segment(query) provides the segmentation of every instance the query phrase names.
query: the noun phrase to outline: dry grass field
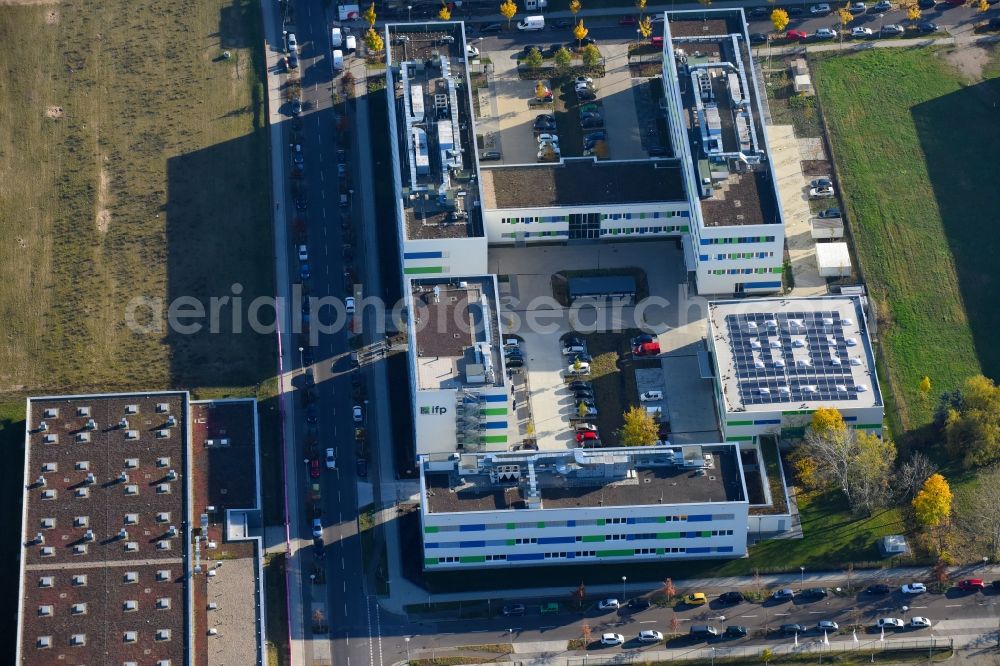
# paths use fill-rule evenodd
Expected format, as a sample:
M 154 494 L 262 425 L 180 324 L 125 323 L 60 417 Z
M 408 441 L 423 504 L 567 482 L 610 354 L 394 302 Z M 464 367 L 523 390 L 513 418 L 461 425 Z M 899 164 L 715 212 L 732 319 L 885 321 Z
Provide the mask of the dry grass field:
M 0 292 L 0 393 L 120 390 L 173 386 L 248 386 L 273 374 L 273 343 L 267 336 L 232 334 L 228 316 L 220 334 L 177 336 L 163 332 L 135 333 L 125 325 L 127 304 L 135 296 L 168 300 L 185 294 L 201 299 L 232 294 L 231 285 L 240 283 L 245 301 L 273 291 L 267 139 L 262 127 L 259 8 L 246 0 L 14 2 L 0 2 Z

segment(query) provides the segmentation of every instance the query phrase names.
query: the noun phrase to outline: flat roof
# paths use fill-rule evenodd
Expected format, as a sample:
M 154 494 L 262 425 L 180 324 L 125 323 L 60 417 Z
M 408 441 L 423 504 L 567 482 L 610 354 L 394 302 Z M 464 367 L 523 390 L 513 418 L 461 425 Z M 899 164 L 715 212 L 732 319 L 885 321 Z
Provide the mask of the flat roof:
M 416 350 L 412 350 L 420 389 L 436 389 L 457 388 L 470 385 L 503 385 L 504 379 L 498 319 L 498 306 L 493 277 L 459 277 L 451 280 L 432 279 L 411 281 L 413 305 L 411 314 L 416 340 Z M 484 377 L 480 382 L 471 378 L 477 376 Z
M 599 294 L 620 294 L 625 293 L 634 294 L 636 290 L 636 282 L 634 276 L 596 276 L 582 277 L 570 277 L 568 281 L 569 298 Z
M 700 10 L 667 12 L 666 34 L 671 38 L 667 46 L 677 68 L 683 119 L 696 182 L 700 186 L 699 198 L 703 222 L 706 227 L 740 226 L 782 223 L 780 207 L 768 155 L 766 128 L 760 115 L 759 92 L 753 71 L 754 65 L 741 12 L 733 9 L 718 9 L 705 12 Z M 674 95 L 667 95 L 667 103 L 673 103 Z
M 603 204 L 682 202 L 686 200 L 679 161 L 662 159 L 630 161 L 598 161 L 593 158 L 572 158 L 559 163 L 545 163 L 534 165 L 502 166 L 483 168 L 481 174 L 485 209 L 574 206 L 591 206 Z
M 503 510 L 585 508 L 745 501 L 741 469 L 731 445 L 693 446 L 681 447 L 655 447 L 600 449 L 504 454 L 466 454 L 449 470 L 431 471 L 428 464 L 422 466 L 426 488 L 426 509 L 429 513 L 492 512 Z M 529 462 L 533 468 L 540 503 L 533 507 L 527 483 Z
M 261 554 L 255 541 L 228 541 L 226 531 L 227 510 L 259 509 L 256 402 L 253 398 L 197 402 L 190 403 L 192 427 L 192 496 L 194 520 L 198 527 L 201 543 L 199 564 L 214 575 L 193 576 L 195 628 L 193 650 L 202 663 L 260 664 L 263 660 L 262 644 L 250 638 L 260 635 L 263 619 L 260 615 L 262 583 L 258 574 Z M 209 602 L 217 603 L 217 609 L 207 611 Z M 208 630 L 218 628 L 218 635 L 208 636 Z
M 66 658 L 70 663 L 117 664 L 130 660 L 148 664 L 164 658 L 181 665 L 186 653 L 187 604 L 185 598 L 186 516 L 189 418 L 185 392 L 153 393 L 29 398 L 27 408 L 22 569 L 19 646 L 22 664 L 51 664 Z
M 823 406 L 839 408 L 862 408 L 882 405 L 865 315 L 858 297 L 830 296 L 803 298 L 775 298 L 744 300 L 714 301 L 709 304 L 710 339 L 727 412 L 773 411 L 787 408 L 808 409 Z
M 417 24 L 391 24 L 386 26 L 389 54 L 389 74 L 392 78 L 396 127 L 399 161 L 397 167 L 400 180 L 405 232 L 407 239 L 431 239 L 477 237 L 482 235 L 482 224 L 476 175 L 478 157 L 466 67 L 464 32 L 460 22 L 436 22 Z

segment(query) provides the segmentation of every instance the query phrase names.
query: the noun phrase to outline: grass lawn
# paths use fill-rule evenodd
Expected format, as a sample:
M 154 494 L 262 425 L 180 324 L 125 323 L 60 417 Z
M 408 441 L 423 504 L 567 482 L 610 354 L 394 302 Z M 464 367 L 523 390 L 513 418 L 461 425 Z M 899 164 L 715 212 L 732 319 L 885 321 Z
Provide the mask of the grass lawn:
M 287 606 L 285 576 L 286 557 L 282 554 L 267 557 L 264 568 L 267 622 L 268 631 L 267 644 L 268 657 L 267 662 L 270 666 L 278 666 L 289 663 L 287 637 Z
M 6 65 L 0 90 L 0 245 L 0 314 L 6 331 L 0 346 L 0 391 L 76 391 L 193 386 L 253 385 L 273 372 L 273 343 L 268 336 L 232 333 L 226 309 L 221 334 L 169 335 L 167 330 L 136 334 L 125 325 L 127 306 L 137 296 L 169 301 L 178 296 L 233 296 L 232 285 L 239 282 L 245 302 L 273 291 L 267 134 L 263 131 L 259 7 L 248 0 L 208 0 L 196 3 L 165 3 L 152 0 L 106 0 L 94 3 L 37 3 L 0 7 L 0 58 Z
M 878 49 L 850 55 L 813 59 L 813 77 L 821 101 L 862 271 L 879 309 L 880 336 L 901 426 L 908 431 L 928 423 L 935 402 L 921 397 L 917 385 L 925 374 L 933 380 L 932 396 L 957 387 L 966 377 L 981 372 L 994 377 L 1000 376 L 1000 348 L 993 343 L 1000 320 L 993 283 L 999 275 L 995 259 L 1000 253 L 1000 241 L 983 224 L 998 217 L 1000 189 L 992 186 L 988 174 L 979 174 L 969 165 L 989 163 L 1000 147 L 1000 132 L 996 131 L 995 101 L 1000 95 L 1000 82 L 995 67 L 985 70 L 985 81 L 965 82 L 948 60 L 955 57 L 944 50 L 912 49 Z M 858 100 L 879 100 L 870 104 Z

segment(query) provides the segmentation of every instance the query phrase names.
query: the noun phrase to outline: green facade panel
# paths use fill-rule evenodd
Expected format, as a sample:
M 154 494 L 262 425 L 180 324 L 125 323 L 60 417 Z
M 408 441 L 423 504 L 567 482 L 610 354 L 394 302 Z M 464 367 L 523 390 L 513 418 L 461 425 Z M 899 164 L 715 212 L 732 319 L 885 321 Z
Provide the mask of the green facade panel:
M 434 274 L 443 272 L 443 267 L 439 266 L 433 266 L 429 267 L 404 267 L 404 274 L 410 275 L 419 274 Z

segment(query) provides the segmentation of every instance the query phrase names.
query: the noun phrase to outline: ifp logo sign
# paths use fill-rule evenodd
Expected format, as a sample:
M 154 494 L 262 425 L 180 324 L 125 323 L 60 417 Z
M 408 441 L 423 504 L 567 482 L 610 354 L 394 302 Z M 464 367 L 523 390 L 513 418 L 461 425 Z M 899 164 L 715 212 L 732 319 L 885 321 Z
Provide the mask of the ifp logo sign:
M 434 405 L 430 406 L 420 406 L 420 415 L 443 415 L 447 413 L 448 409 L 445 407 L 438 405 Z

